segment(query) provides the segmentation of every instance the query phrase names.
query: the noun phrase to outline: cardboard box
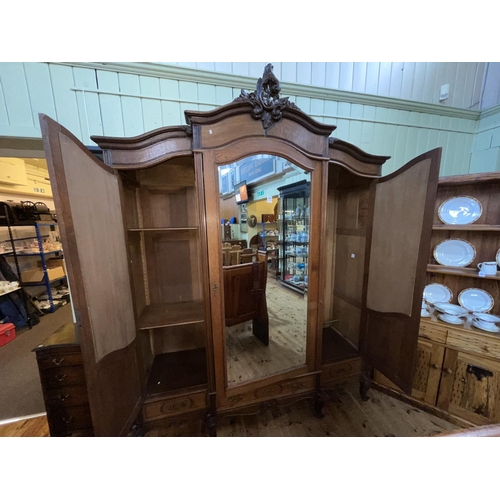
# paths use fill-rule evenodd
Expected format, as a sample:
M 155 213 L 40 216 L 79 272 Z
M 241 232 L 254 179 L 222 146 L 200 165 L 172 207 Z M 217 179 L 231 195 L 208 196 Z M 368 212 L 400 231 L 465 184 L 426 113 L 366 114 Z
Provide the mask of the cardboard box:
M 51 258 L 47 259 L 46 258 L 46 262 L 47 268 L 52 268 L 63 267 L 63 259 Z M 37 264 L 40 269 L 42 269 L 42 262 L 38 260 Z
M 21 278 L 23 282 L 33 282 L 38 283 L 44 281 L 44 270 L 36 268 L 38 269 L 32 269 L 21 273 Z M 47 271 L 50 282 L 51 281 L 65 276 L 64 268 L 60 266 L 55 268 L 49 268 Z

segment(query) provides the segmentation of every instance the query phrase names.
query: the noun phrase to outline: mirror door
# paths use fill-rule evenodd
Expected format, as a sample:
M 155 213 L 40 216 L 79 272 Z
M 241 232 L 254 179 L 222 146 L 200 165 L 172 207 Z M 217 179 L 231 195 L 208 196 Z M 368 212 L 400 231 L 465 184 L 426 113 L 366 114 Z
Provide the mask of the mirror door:
M 224 392 L 249 384 L 254 385 L 272 377 L 286 376 L 288 372 L 301 369 L 307 373 L 307 361 L 313 358 L 310 353 L 315 346 L 308 346 L 308 332 L 316 328 L 316 321 L 311 319 L 317 312 L 317 301 L 313 300 L 314 308 L 309 307 L 309 276 L 311 237 L 311 205 L 313 201 L 312 178 L 315 173 L 305 169 L 282 157 L 268 154 L 258 154 L 245 157 L 235 162 L 216 166 L 212 193 L 206 193 L 207 212 L 211 203 L 220 217 L 209 226 L 212 252 L 217 242 L 219 257 L 220 295 L 218 299 L 213 287 L 218 285 L 214 262 L 211 264 L 213 304 L 221 313 L 217 324 L 217 314 L 213 314 L 215 361 L 224 372 Z M 242 232 L 241 215 L 246 216 L 247 224 Z M 216 201 L 209 195 L 217 193 Z M 314 257 L 318 260 L 318 251 Z

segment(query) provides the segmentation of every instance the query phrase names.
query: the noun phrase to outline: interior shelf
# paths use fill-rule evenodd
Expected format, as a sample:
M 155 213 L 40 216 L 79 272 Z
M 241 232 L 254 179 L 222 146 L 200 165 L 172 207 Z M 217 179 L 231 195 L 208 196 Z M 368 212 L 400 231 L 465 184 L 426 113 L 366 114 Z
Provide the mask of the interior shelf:
M 322 364 L 327 364 L 327 363 L 358 356 L 359 354 L 357 350 L 343 337 L 330 326 L 328 326 L 323 328 L 322 353 Z
M 500 232 L 500 225 L 493 225 L 479 224 L 475 225 L 471 224 L 469 225 L 434 225 L 432 230 L 455 231 L 485 231 Z
M 500 280 L 500 274 L 499 272 L 495 275 L 480 277 L 478 273 L 478 269 L 470 268 L 462 268 L 445 266 L 432 264 L 427 264 L 427 272 L 430 273 L 447 274 L 451 275 L 464 276 L 468 277 L 481 279 Z
M 190 301 L 188 302 L 167 303 L 159 304 L 154 304 L 146 306 L 140 316 L 138 321 L 139 329 L 144 330 L 180 325 L 204 323 L 204 301 Z
M 207 375 L 206 352 L 205 348 L 159 354 L 155 356 L 148 379 L 147 386 L 147 396 L 150 397 L 178 390 L 197 387 L 207 384 Z

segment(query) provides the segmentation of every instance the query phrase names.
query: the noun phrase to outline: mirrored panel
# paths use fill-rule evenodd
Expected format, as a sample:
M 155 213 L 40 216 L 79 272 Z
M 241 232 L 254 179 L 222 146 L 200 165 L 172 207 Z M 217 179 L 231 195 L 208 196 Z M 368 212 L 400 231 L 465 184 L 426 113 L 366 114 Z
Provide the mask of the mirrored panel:
M 308 266 L 309 250 L 310 174 L 288 160 L 276 156 L 260 154 L 247 157 L 235 163 L 219 167 L 219 181 L 225 317 L 226 367 L 229 387 L 268 377 L 303 365 L 306 361 Z

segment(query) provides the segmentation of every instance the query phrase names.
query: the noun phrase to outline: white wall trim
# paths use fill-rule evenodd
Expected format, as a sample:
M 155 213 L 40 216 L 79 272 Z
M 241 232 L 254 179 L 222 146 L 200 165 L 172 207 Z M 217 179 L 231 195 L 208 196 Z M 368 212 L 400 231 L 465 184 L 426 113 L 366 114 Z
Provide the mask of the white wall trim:
M 191 82 L 251 90 L 255 90 L 256 78 L 182 67 L 173 65 L 153 63 L 117 62 L 52 62 L 51 64 L 58 64 L 97 70 L 111 71 Z M 474 120 L 478 120 L 480 115 L 479 111 L 448 107 L 441 105 L 372 95 L 293 83 L 281 82 L 282 90 L 282 95 L 287 95 L 321 99 L 333 101 L 343 102 L 425 113 Z

